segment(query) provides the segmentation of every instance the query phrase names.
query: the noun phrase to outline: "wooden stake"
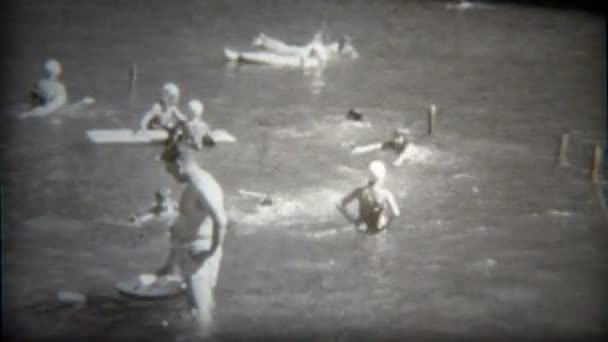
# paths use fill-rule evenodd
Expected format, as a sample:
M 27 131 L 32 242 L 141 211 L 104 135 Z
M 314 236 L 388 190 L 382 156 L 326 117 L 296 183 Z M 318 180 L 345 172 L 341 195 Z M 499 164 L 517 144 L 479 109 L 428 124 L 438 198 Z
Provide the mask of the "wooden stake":
M 136 82 L 137 78 L 137 66 L 134 62 L 133 64 L 131 64 L 129 72 L 129 94 L 132 94 L 135 89 Z
M 592 182 L 596 184 L 600 183 L 600 174 L 602 159 L 602 150 L 599 144 L 596 144 L 594 149 L 594 153 L 592 171 Z
M 567 152 L 569 141 L 569 135 L 566 133 L 562 135 L 561 140 L 558 159 L 559 165 L 560 166 L 564 166 L 568 164 L 567 156 Z
M 428 134 L 431 135 L 434 133 L 435 123 L 436 121 L 437 107 L 434 103 L 429 106 L 428 117 Z

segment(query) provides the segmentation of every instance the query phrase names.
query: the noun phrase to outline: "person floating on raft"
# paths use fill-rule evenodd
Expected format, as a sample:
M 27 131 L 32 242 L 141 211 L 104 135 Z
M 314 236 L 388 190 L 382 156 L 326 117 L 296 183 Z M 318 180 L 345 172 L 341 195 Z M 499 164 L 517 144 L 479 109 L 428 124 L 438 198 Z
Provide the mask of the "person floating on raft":
M 260 51 L 239 51 L 225 47 L 224 52 L 225 57 L 228 61 L 235 62 L 243 62 L 255 64 L 269 65 L 278 67 L 282 67 L 304 69 L 314 69 L 324 66 L 324 61 L 322 56 L 324 53 L 322 49 L 315 48 L 308 50 L 308 55 L 291 55 L 262 50 Z
M 269 37 L 262 33 L 255 38 L 252 45 L 262 49 L 258 51 L 237 51 L 229 48 L 225 48 L 225 58 L 232 61 L 242 61 L 252 63 L 271 65 L 282 67 L 291 67 L 305 69 L 309 69 L 323 67 L 333 55 L 340 53 L 349 51 L 354 56 L 356 56 L 356 52 L 353 47 L 349 37 L 344 37 L 339 42 L 335 42 L 327 45 L 323 43 L 323 32 L 318 32 L 309 43 L 303 46 L 291 46 L 277 39 Z
M 392 138 L 388 141 L 375 143 L 356 147 L 352 150 L 351 154 L 360 154 L 367 153 L 378 150 L 388 150 L 396 152 L 399 156 L 393 161 L 393 165 L 397 166 L 401 166 L 404 160 L 405 160 L 407 148 L 409 143 L 407 137 L 409 133 L 409 130 L 399 128 L 394 130 Z
M 388 225 L 393 217 L 400 217 L 400 210 L 391 191 L 384 186 L 384 181 L 386 173 L 386 169 L 384 165 L 381 161 L 376 160 L 369 163 L 369 179 L 367 184 L 363 186 L 355 188 L 353 191 L 343 198 L 341 202 L 337 204 L 337 208 L 352 224 L 353 222 L 358 229 L 361 224 L 366 224 L 366 232 L 371 234 L 383 231 Z M 347 205 L 354 200 L 357 200 L 359 205 L 359 216 L 355 218 L 347 211 Z
M 358 54 L 352 43 L 351 37 L 347 35 L 342 36 L 339 40 L 326 44 L 323 41 L 323 31 L 318 31 L 309 43 L 303 46 L 289 45 L 283 41 L 269 36 L 261 32 L 253 41 L 252 46 L 259 47 L 271 51 L 282 54 L 301 56 L 305 56 L 309 55 L 311 49 L 316 49 L 321 52 L 319 55 L 322 60 L 326 61 L 335 56 L 348 56 L 352 58 L 357 58 Z
M 132 215 L 129 220 L 134 224 L 140 225 L 156 218 L 174 218 L 177 214 L 178 204 L 172 197 L 171 190 L 166 187 L 161 187 L 155 194 L 155 204 L 149 209 L 142 213 Z

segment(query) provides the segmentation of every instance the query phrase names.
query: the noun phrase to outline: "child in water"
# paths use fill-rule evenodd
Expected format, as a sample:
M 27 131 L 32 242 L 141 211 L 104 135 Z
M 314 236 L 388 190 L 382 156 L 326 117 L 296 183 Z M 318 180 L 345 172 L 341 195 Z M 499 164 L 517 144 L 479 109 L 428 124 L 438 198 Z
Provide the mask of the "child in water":
M 170 188 L 164 187 L 158 190 L 155 195 L 155 202 L 153 207 L 142 213 L 133 215 L 130 218 L 130 222 L 134 224 L 140 225 L 145 223 L 155 218 L 170 218 L 177 215 L 178 203 L 172 198 Z
M 189 103 L 189 108 L 191 112 L 192 116 L 191 120 L 185 123 L 185 137 L 188 144 L 198 150 L 202 149 L 202 145 L 209 146 L 214 146 L 215 142 L 212 137 L 210 127 L 202 118 L 204 111 L 204 106 L 202 102 L 198 100 L 191 100 Z

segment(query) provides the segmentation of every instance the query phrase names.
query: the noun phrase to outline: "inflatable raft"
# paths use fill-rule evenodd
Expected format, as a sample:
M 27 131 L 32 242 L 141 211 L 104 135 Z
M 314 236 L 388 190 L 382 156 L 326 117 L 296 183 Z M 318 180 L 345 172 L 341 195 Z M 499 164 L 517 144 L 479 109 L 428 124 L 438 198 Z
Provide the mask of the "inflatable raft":
M 257 64 L 270 65 L 281 67 L 302 68 L 314 68 L 320 66 L 319 60 L 315 58 L 308 58 L 291 55 L 279 54 L 274 52 L 262 51 L 239 51 L 228 48 L 224 49 L 225 58 L 230 61 L 239 62 L 245 62 Z

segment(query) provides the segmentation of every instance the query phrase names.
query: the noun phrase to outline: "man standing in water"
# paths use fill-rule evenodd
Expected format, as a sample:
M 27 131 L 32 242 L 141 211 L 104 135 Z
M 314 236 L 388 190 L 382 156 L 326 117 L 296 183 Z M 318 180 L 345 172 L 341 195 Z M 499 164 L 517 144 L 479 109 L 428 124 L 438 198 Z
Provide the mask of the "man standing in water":
M 187 284 L 188 304 L 190 311 L 198 320 L 202 328 L 207 330 L 211 327 L 213 304 L 213 290 L 216 284 L 222 255 L 222 246 L 227 224 L 227 218 L 224 207 L 224 195 L 221 187 L 212 175 L 201 168 L 195 161 L 191 151 L 185 146 L 179 143 L 168 145 L 162 156 L 167 170 L 178 182 L 186 184 L 179 205 L 179 215 L 171 229 L 171 250 L 166 266 L 156 274 L 160 276 L 166 275 L 178 266 Z
M 362 224 L 366 225 L 368 233 L 376 233 L 385 229 L 389 222 L 392 216 L 399 216 L 400 212 L 393 195 L 391 191 L 384 187 L 384 182 L 386 171 L 384 164 L 380 161 L 371 161 L 369 168 L 369 177 L 368 184 L 357 188 L 345 197 L 338 205 L 338 210 L 350 221 L 358 227 Z M 359 218 L 353 218 L 345 207 L 356 198 L 359 203 Z

